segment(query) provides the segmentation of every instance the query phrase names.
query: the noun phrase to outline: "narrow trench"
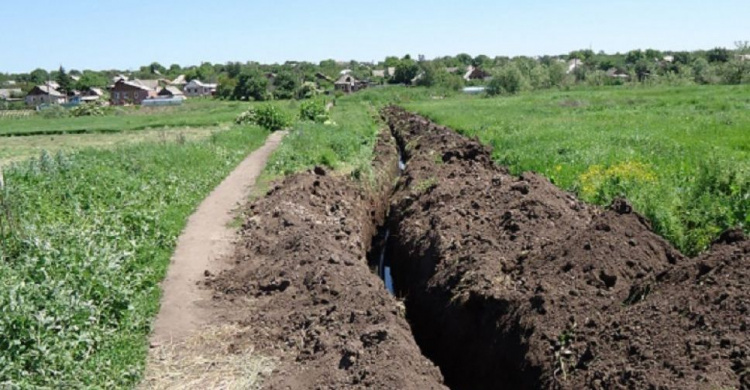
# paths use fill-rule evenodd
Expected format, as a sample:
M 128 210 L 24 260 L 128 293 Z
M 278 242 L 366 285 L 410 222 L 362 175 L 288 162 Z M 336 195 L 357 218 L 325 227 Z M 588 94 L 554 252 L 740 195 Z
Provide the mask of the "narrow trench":
M 401 222 L 389 209 L 383 225 L 378 228 L 378 233 L 373 239 L 368 259 L 371 270 L 380 277 L 388 291 L 406 305 L 407 320 L 410 324 L 413 336 L 423 354 L 439 367 L 444 377 L 444 385 L 453 390 L 509 388 L 538 388 L 538 383 L 534 381 L 529 382 L 523 379 L 524 375 L 519 373 L 524 349 L 520 344 L 522 331 L 511 325 L 503 334 L 495 334 L 497 328 L 486 325 L 506 316 L 502 308 L 488 307 L 481 309 L 483 303 L 478 303 L 478 311 L 467 315 L 466 310 L 441 306 L 440 299 L 426 298 L 433 303 L 425 303 L 424 286 L 413 286 L 415 279 L 407 276 L 411 272 L 421 272 L 417 264 L 428 264 L 420 261 L 408 261 L 404 245 L 393 233 L 397 231 Z M 399 177 L 403 174 L 409 157 L 401 140 L 394 133 L 399 154 Z M 448 317 L 455 317 L 447 321 L 451 324 L 445 329 L 437 323 Z M 444 336 L 446 332 L 455 335 L 448 340 Z
M 389 293 L 397 296 L 392 275 L 392 268 L 391 257 L 387 255 L 389 247 L 389 241 L 392 240 L 390 226 L 390 213 L 387 213 L 383 225 L 378 227 L 377 234 L 372 240 L 371 249 L 367 256 L 369 265 L 372 271 L 380 277 Z M 399 162 L 398 160 L 399 177 L 406 166 L 399 146 Z

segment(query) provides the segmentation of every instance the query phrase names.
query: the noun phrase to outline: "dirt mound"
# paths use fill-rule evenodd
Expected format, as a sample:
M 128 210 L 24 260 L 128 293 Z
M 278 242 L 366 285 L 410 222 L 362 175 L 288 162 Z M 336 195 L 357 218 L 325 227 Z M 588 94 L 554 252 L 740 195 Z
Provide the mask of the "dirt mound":
M 374 191 L 357 186 L 345 178 L 331 176 L 323 168 L 289 177 L 269 191 L 267 195 L 250 206 L 248 218 L 241 231 L 242 239 L 235 255 L 236 267 L 206 282 L 216 291 L 216 301 L 234 303 L 238 311 L 228 316 L 245 327 L 243 333 L 237 336 L 238 340 L 250 341 L 264 353 L 282 358 L 281 364 L 264 386 L 270 389 L 339 389 L 360 388 L 395 389 L 443 389 L 441 372 L 420 353 L 404 315 L 403 306 L 386 291 L 381 280 L 368 269 L 366 254 L 377 225 L 383 222 L 392 184 L 398 169 L 397 151 L 389 135 L 380 139 L 376 152 L 379 157 L 374 166 L 380 179 Z
M 629 388 L 634 389 L 747 388 L 748 323 L 748 243 L 742 234 L 730 233 L 709 253 L 696 259 L 687 259 L 651 231 L 650 225 L 624 200 L 616 200 L 607 210 L 588 206 L 536 174 L 527 173 L 517 177 L 492 163 L 490 150 L 479 143 L 400 109 L 390 107 L 383 112 L 408 162 L 392 200 L 390 226 L 395 242 L 389 249 L 397 292 L 406 298 L 407 313 L 418 342 L 425 354 L 438 364 L 452 389 L 543 388 Z

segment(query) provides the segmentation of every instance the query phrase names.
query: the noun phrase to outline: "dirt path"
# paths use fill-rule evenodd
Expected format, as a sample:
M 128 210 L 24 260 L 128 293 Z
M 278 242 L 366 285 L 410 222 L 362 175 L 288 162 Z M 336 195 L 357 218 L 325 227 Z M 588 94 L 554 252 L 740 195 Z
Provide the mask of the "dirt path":
M 233 211 L 246 200 L 255 182 L 271 153 L 278 147 L 286 132 L 275 132 L 270 135 L 263 146 L 252 153 L 201 203 L 189 220 L 180 236 L 165 279 L 162 284 L 163 292 L 160 311 L 156 319 L 151 339 L 152 345 L 182 340 L 200 327 L 207 324 L 211 317 L 208 302 L 212 296 L 210 291 L 200 289 L 197 283 L 204 279 L 206 271 L 216 274 L 226 268 L 223 260 L 232 250 L 236 230 L 229 227 L 234 215 Z

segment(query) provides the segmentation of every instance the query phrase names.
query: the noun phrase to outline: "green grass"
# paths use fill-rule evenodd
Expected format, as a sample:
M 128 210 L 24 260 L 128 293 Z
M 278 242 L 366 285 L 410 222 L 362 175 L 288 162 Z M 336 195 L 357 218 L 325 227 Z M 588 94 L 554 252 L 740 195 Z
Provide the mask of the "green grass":
M 35 115 L 31 117 L 22 119 L 14 119 L 0 118 L 0 137 L 7 136 L 39 135 L 95 133 L 132 131 L 153 128 L 176 127 L 197 127 L 216 126 L 232 122 L 237 115 L 256 103 L 240 102 L 227 102 L 210 99 L 188 99 L 183 106 L 167 107 L 115 107 L 110 115 L 95 117 L 80 117 L 46 118 L 41 115 Z
M 440 100 L 428 99 L 412 99 L 404 102 L 406 107 L 492 146 L 494 159 L 500 164 L 507 165 L 516 173 L 529 170 L 541 173 L 563 188 L 577 192 L 585 201 L 605 205 L 615 196 L 624 195 L 651 220 L 656 231 L 672 242 L 685 253 L 693 255 L 705 249 L 722 230 L 735 226 L 750 227 L 750 86 L 691 86 L 693 87 L 611 88 L 568 91 L 546 91 L 505 98 L 457 96 Z
M 199 141 L 177 142 L 149 142 L 106 150 L 87 149 L 73 154 L 47 155 L 5 169 L 5 186 L 0 192 L 0 367 L 0 387 L 19 388 L 112 388 L 131 387 L 138 383 L 143 371 L 152 319 L 158 309 L 160 293 L 159 283 L 163 278 L 178 235 L 195 207 L 249 152 L 262 144 L 268 132 L 255 127 L 229 129 Z
M 382 126 L 376 118 L 378 113 L 366 102 L 358 99 L 356 94 L 348 97 L 340 98 L 330 114 L 333 124 L 322 124 L 310 122 L 297 122 L 292 128 L 280 147 L 271 157 L 264 172 L 263 182 L 279 176 L 287 175 L 317 166 L 324 166 L 342 173 L 347 173 L 356 178 L 371 178 L 371 165 L 376 137 Z

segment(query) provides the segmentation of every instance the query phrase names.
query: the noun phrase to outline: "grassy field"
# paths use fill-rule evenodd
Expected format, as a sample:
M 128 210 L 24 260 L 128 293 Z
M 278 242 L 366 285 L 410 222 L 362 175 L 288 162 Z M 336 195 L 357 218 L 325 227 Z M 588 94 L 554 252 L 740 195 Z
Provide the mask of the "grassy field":
M 250 107 L 251 103 L 243 102 L 227 102 L 204 99 L 192 99 L 186 101 L 184 105 L 172 107 L 119 107 L 113 108 L 113 114 L 105 116 L 81 117 L 47 118 L 42 115 L 34 115 L 30 117 L 20 119 L 8 118 L 0 118 L 0 137 L 13 135 L 17 136 L 94 133 L 119 132 L 168 127 L 175 128 L 217 126 L 227 123 L 231 123 L 238 114 Z
M 214 133 L 229 129 L 229 124 L 219 126 L 151 129 L 138 131 L 126 131 L 113 133 L 72 134 L 56 135 L 37 135 L 21 137 L 14 137 L 0 138 L 0 168 L 13 162 L 39 156 L 44 151 L 55 155 L 58 151 L 69 152 L 87 148 L 112 148 L 136 143 L 149 142 L 190 141 L 203 139 L 209 137 Z
M 160 292 L 158 284 L 163 277 L 177 237 L 193 209 L 248 153 L 262 144 L 268 132 L 257 127 L 200 128 L 195 125 L 231 122 L 240 107 L 218 102 L 211 108 L 201 101 L 201 112 L 215 112 L 211 119 L 201 119 L 199 113 L 187 121 L 192 127 L 174 132 L 133 131 L 122 117 L 85 118 L 124 130 L 122 134 L 91 135 L 94 139 L 76 135 L 55 136 L 49 144 L 39 145 L 43 138 L 31 137 L 0 138 L 0 146 L 8 147 L 5 141 L 17 142 L 10 150 L 66 145 L 72 148 L 86 147 L 78 152 L 53 154 L 43 152 L 40 157 L 3 167 L 5 185 L 0 192 L 0 335 L 0 387 L 21 388 L 117 388 L 134 386 L 141 377 L 147 349 L 146 338 L 159 303 Z M 139 123 L 166 123 L 177 126 L 183 113 L 176 115 L 133 115 L 128 117 Z M 62 128 L 72 126 L 68 118 L 60 122 L 44 120 L 50 127 Z
M 338 100 L 337 104 L 330 112 L 332 124 L 323 124 L 301 121 L 296 122 L 278 150 L 271 157 L 264 173 L 266 179 L 294 173 L 319 165 L 334 169 L 342 173 L 349 173 L 356 177 L 371 175 L 370 169 L 374 144 L 378 131 L 382 128 L 377 119 L 377 112 L 371 105 L 353 98 L 346 97 Z
M 624 88 L 608 88 L 571 91 L 546 91 L 505 98 L 457 96 L 444 99 L 402 99 L 405 106 L 466 135 L 477 137 L 494 148 L 494 157 L 498 163 L 507 165 L 516 173 L 529 170 L 541 173 L 563 188 L 577 192 L 586 201 L 604 205 L 609 203 L 615 196 L 624 195 L 653 222 L 655 230 L 671 241 L 685 253 L 693 255 L 705 249 L 721 230 L 734 226 L 750 227 L 750 86 L 696 86 L 692 87 Z

